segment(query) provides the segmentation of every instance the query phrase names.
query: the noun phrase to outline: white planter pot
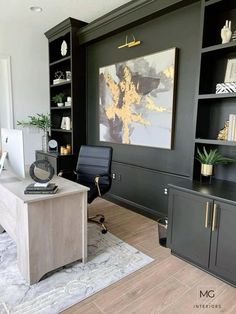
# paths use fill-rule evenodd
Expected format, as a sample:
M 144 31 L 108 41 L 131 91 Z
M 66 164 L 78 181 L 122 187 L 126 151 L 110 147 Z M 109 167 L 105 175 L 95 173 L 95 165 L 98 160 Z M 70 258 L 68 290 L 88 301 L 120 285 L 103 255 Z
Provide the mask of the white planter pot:
M 204 176 L 211 176 L 213 173 L 213 165 L 205 164 L 201 164 L 201 174 Z

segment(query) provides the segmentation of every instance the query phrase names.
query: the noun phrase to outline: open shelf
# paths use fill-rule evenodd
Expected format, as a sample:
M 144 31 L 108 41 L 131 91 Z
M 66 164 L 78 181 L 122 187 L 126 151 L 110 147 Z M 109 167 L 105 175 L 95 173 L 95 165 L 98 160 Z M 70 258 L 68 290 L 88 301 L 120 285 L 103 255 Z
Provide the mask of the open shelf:
M 198 95 L 198 99 L 217 99 L 232 98 L 236 97 L 236 93 L 224 93 L 220 94 L 202 94 Z
M 198 138 L 200 139 L 195 139 L 195 143 L 211 145 L 215 145 L 230 146 L 236 146 L 236 141 L 226 141 L 220 140 L 208 139 L 204 139 Z
M 236 0 L 223 0 L 219 1 L 215 0 L 205 2 L 204 26 L 203 31 L 203 40 L 202 47 L 207 48 L 216 45 L 221 44 L 222 41 L 221 36 L 221 30 L 225 24 L 226 20 L 230 20 L 232 22 L 231 29 L 233 32 L 236 28 Z
M 236 41 L 231 41 L 231 42 L 223 44 L 219 44 L 211 46 L 204 48 L 201 49 L 201 53 L 208 53 L 221 51 L 225 53 L 226 52 L 228 52 L 235 51 L 236 45 Z
M 205 2 L 205 6 L 207 7 L 208 6 L 213 5 L 222 1 L 223 0 L 209 0 Z
M 55 84 L 50 85 L 50 87 L 54 87 L 53 88 L 60 86 L 71 84 L 71 81 L 66 81 L 61 83 Z
M 72 131 L 72 130 L 58 129 L 51 129 L 52 132 L 60 132 L 71 133 Z
M 64 106 L 60 107 L 51 107 L 51 110 L 62 110 L 71 109 L 71 106 Z
M 65 57 L 56 61 L 53 62 L 48 65 L 53 66 L 61 63 L 67 61 L 71 59 L 71 58 L 72 57 L 69 56 Z

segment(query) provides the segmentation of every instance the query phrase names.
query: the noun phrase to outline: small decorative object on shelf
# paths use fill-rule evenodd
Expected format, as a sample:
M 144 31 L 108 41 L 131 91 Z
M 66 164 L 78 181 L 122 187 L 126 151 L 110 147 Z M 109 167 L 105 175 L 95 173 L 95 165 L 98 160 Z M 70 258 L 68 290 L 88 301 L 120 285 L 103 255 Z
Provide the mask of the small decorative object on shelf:
M 213 166 L 219 164 L 225 164 L 229 163 L 236 162 L 236 160 L 234 159 L 223 156 L 219 153 L 218 149 L 210 149 L 208 153 L 204 145 L 202 153 L 197 147 L 197 155 L 195 158 L 201 163 L 201 167 L 200 180 L 202 183 L 202 176 L 205 177 L 209 177 L 209 183 L 211 183 L 213 172 Z
M 216 86 L 216 94 L 231 93 L 235 93 L 236 91 L 236 82 L 231 82 L 233 83 L 218 83 Z
M 66 56 L 68 49 L 67 43 L 64 39 L 61 45 L 61 54 L 63 57 Z
M 27 127 L 32 126 L 40 129 L 43 130 L 44 134 L 42 137 L 42 150 L 45 152 L 47 152 L 48 148 L 48 144 L 49 136 L 48 132 L 51 126 L 50 116 L 47 112 L 47 114 L 36 114 L 36 116 L 28 116 L 29 120 L 30 121 L 17 121 L 17 125 L 22 125 L 20 126 Z
M 231 27 L 231 21 L 227 20 L 226 20 L 225 24 L 221 30 L 221 34 L 222 44 L 230 42 L 232 34 Z
M 72 129 L 71 128 L 71 122 L 70 117 L 62 117 L 61 125 L 61 129 L 68 130 Z
M 55 80 L 54 78 L 53 83 L 54 85 L 64 82 L 66 82 L 65 78 L 64 80 L 64 75 L 62 71 L 56 71 L 55 74 Z
M 227 140 L 230 141 L 236 141 L 236 115 L 234 114 L 230 114 L 229 117 L 229 124 L 227 136 Z
M 71 71 L 66 71 L 66 80 L 69 81 L 71 80 Z
M 232 83 L 236 83 L 236 58 L 232 59 L 228 59 L 227 64 L 225 76 L 224 82 L 226 83 L 230 82 Z
M 69 147 L 70 145 L 65 146 L 67 147 L 63 146 L 60 146 L 60 154 L 63 155 L 67 155 L 71 153 L 71 147 Z
M 65 102 L 65 106 L 71 106 L 71 101 L 72 103 L 71 99 L 72 101 L 71 97 L 67 97 L 67 101 Z
M 224 81 L 224 83 L 220 83 L 216 84 L 216 94 L 231 93 L 235 93 L 236 91 L 236 59 L 228 59 L 226 69 Z
M 217 139 L 218 140 L 223 140 L 227 141 L 228 137 L 229 121 L 227 121 L 229 120 L 225 121 L 224 128 L 221 129 L 218 134 Z
M 232 41 L 236 41 L 236 31 L 234 31 L 232 35 Z
M 72 150 L 71 146 L 72 145 L 68 144 L 66 146 L 68 154 L 71 154 Z
M 52 99 L 54 102 L 55 103 L 56 103 L 58 107 L 60 107 L 64 106 L 64 103 L 65 97 L 64 93 L 60 93 L 52 97 Z

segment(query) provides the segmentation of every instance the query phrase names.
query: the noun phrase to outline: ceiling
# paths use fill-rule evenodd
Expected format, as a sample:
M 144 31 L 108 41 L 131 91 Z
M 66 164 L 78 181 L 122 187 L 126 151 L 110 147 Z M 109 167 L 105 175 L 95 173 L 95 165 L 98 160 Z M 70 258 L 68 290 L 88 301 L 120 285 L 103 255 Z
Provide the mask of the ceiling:
M 23 25 L 27 27 L 33 28 L 37 27 L 40 31 L 44 32 L 53 27 L 65 19 L 69 17 L 75 18 L 89 23 L 116 8 L 126 3 L 130 2 L 130 0 L 0 0 L 0 22 Z M 43 10 L 41 13 L 33 12 L 29 9 L 32 6 L 40 6 Z

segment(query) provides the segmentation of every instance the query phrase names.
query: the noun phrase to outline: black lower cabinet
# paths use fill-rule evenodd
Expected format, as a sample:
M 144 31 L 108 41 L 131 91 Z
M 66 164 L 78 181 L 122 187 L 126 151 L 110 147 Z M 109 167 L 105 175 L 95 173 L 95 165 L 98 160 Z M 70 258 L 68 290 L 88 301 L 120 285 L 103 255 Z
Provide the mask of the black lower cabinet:
M 210 228 L 205 228 L 205 209 L 212 200 L 196 196 L 186 193 L 178 191 L 174 191 L 170 190 L 170 201 L 169 223 L 172 227 L 171 237 L 171 249 L 176 252 L 178 252 L 181 256 L 186 257 L 203 267 L 208 267 L 210 240 Z
M 215 201 L 214 204 L 215 215 L 214 220 L 214 229 L 211 235 L 211 243 L 210 262 L 209 269 L 216 274 L 220 276 L 230 282 L 234 285 L 236 285 L 236 206 L 228 204 L 221 202 Z
M 235 286 L 236 286 L 236 203 L 235 205 L 220 201 L 212 195 L 202 195 L 192 190 L 186 191 L 182 191 L 171 185 L 169 195 L 169 199 L 168 216 L 169 220 L 168 235 L 168 247 L 170 247 L 173 254 L 177 255 L 206 270 Z

